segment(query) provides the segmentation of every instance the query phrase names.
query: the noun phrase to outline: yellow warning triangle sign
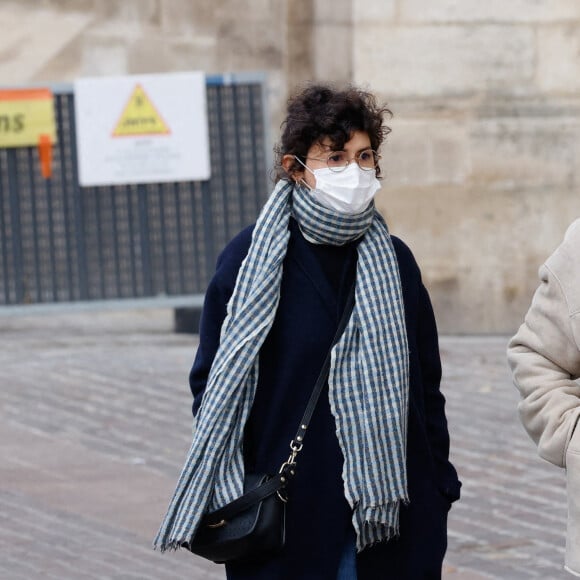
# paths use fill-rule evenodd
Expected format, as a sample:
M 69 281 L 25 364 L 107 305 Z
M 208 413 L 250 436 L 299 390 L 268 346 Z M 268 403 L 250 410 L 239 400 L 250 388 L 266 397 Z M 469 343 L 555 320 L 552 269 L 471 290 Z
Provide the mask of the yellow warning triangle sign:
M 155 135 L 170 134 L 170 130 L 146 93 L 141 85 L 137 84 L 131 95 L 113 132 L 113 137 L 122 136 L 132 136 Z

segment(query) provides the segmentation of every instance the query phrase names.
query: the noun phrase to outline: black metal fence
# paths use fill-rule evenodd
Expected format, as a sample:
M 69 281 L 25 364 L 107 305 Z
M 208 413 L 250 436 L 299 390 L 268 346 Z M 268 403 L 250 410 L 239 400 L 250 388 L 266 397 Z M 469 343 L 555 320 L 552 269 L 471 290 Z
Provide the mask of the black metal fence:
M 77 170 L 73 89 L 55 91 L 58 139 L 53 156 L 53 177 L 46 181 L 42 176 L 35 148 L 0 149 L 0 306 L 196 295 L 204 292 L 215 265 L 217 255 L 227 241 L 241 229 L 254 221 L 267 195 L 268 184 L 263 78 L 227 76 L 206 78 L 212 178 L 208 181 L 101 187 L 79 187 Z

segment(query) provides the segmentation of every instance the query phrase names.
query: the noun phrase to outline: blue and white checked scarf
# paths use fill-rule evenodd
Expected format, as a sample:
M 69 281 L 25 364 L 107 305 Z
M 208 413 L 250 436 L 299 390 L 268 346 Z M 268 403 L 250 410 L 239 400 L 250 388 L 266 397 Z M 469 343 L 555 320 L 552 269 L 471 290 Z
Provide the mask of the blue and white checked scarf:
M 358 550 L 398 534 L 399 505 L 408 502 L 406 474 L 406 443 L 408 396 L 408 354 L 401 286 L 395 253 L 385 222 L 371 204 L 365 212 L 351 216 L 337 213 L 318 204 L 303 187 L 280 180 L 261 213 L 255 227 L 249 252 L 241 267 L 222 328 L 220 342 L 209 376 L 189 453 L 164 520 L 154 542 L 161 550 L 176 549 L 192 538 L 203 515 L 220 507 L 242 495 L 244 471 L 242 447 L 244 430 L 257 386 L 259 351 L 273 323 L 279 301 L 283 262 L 289 237 L 288 223 L 291 213 L 295 216 L 305 236 L 313 242 L 340 245 L 364 235 L 358 247 L 355 307 L 343 335 L 333 350 L 329 378 L 329 398 L 344 459 L 343 475 L 345 496 L 352 508 Z

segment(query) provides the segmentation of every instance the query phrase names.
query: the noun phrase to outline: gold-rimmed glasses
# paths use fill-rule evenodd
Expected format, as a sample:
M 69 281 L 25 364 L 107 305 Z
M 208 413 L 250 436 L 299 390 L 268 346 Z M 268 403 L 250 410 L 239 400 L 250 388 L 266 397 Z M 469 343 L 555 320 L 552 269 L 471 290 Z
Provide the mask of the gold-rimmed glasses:
M 340 172 L 347 168 L 350 163 L 354 160 L 362 170 L 368 171 L 376 169 L 376 168 L 381 157 L 377 152 L 370 148 L 368 148 L 356 153 L 353 158 L 349 158 L 349 154 L 344 151 L 333 151 L 329 152 L 326 158 L 305 157 L 308 159 L 325 162 L 330 170 L 334 172 Z

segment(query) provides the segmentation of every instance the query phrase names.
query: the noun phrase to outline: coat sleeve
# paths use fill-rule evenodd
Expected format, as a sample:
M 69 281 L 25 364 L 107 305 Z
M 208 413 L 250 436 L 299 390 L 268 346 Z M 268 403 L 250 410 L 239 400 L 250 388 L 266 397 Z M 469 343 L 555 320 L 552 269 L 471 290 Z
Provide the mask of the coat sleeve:
M 431 444 L 435 467 L 442 493 L 452 502 L 460 498 L 460 484 L 456 470 L 449 460 L 449 452 L 450 444 L 447 420 L 445 410 L 445 399 L 440 389 L 442 374 L 440 355 L 438 343 L 438 334 L 433 310 L 429 295 L 425 287 L 421 281 L 419 290 L 417 339 L 424 397 L 426 426 Z
M 227 313 L 227 305 L 233 293 L 238 272 L 242 262 L 246 255 L 251 241 L 252 226 L 244 230 L 230 242 L 218 258 L 215 273 L 206 290 L 200 322 L 199 343 L 193 365 L 189 375 L 189 383 L 193 398 L 192 410 L 194 418 L 200 407 L 211 367 L 219 346 L 221 329 Z
M 445 399 L 440 389 L 442 376 L 442 370 L 437 327 L 431 301 L 427 290 L 423 283 L 420 270 L 411 251 L 400 239 L 393 237 L 393 241 L 397 254 L 403 289 L 409 337 L 419 365 L 418 375 L 422 404 L 420 413 L 423 419 L 434 465 L 436 479 L 439 490 L 451 502 L 459 500 L 461 484 L 456 471 L 449 459 L 450 441 L 445 408 Z
M 522 396 L 518 408 L 520 418 L 527 432 L 537 445 L 540 456 L 558 466 L 565 466 L 567 448 L 580 414 L 580 386 L 576 381 L 580 373 L 580 354 L 573 330 L 574 312 L 570 312 L 570 304 L 560 275 L 556 275 L 551 265 L 557 266 L 563 256 L 558 251 L 539 271 L 541 283 L 536 292 L 524 322 L 509 343 L 507 354 L 515 385 Z M 565 264 L 564 277 L 568 276 L 578 258 L 571 256 L 572 260 Z M 574 283 L 578 286 L 578 272 Z
M 195 417 L 200 407 L 208 376 L 219 345 L 221 328 L 226 315 L 227 303 L 231 295 L 221 282 L 220 277 L 216 274 L 210 283 L 206 291 L 200 323 L 199 343 L 193 365 L 189 375 L 189 383 L 193 398 L 192 412 Z

